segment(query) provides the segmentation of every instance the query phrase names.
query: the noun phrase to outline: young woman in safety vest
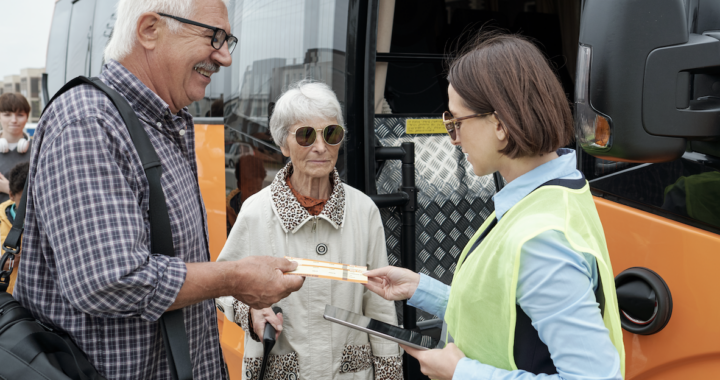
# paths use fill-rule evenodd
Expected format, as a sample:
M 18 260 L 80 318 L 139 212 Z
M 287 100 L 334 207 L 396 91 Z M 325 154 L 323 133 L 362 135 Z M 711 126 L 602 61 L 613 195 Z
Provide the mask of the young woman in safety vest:
M 494 196 L 495 210 L 468 243 L 460 257 L 451 286 L 402 268 L 386 267 L 368 272 L 368 288 L 389 300 L 409 299 L 409 304 L 443 318 L 447 325 L 443 341 L 450 342 L 442 348 L 424 351 L 404 347 L 408 353 L 419 360 L 422 372 L 434 379 L 595 379 L 621 379 L 624 375 L 624 350 L 613 274 L 602 227 L 586 180 L 576 168 L 575 151 L 563 148 L 573 139 L 573 126 L 568 102 L 561 86 L 541 52 L 531 43 L 517 35 L 486 34 L 465 50 L 451 65 L 448 77 L 449 111 L 442 115 L 453 144 L 462 148 L 476 175 L 483 176 L 499 171 L 508 184 Z

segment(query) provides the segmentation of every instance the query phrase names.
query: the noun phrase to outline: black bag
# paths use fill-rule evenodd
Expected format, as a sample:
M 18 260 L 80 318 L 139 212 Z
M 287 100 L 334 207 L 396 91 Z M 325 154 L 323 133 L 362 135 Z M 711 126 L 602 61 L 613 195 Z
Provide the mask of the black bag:
M 26 182 L 21 201 L 17 209 L 15 221 L 3 245 L 4 254 L 0 260 L 0 269 L 4 268 L 6 261 L 11 260 L 10 269 L 0 271 L 0 379 L 47 380 L 100 380 L 104 379 L 87 359 L 84 354 L 66 334 L 54 331 L 34 319 L 31 314 L 6 292 L 12 271 L 12 263 L 19 250 L 20 241 L 23 233 L 28 182 Z M 118 110 L 126 126 L 143 165 L 149 184 L 149 212 L 152 252 L 157 252 L 170 256 L 174 256 L 171 230 L 165 197 L 160 182 L 162 171 L 161 163 L 153 146 L 132 108 L 123 97 L 96 78 L 88 78 L 80 76 L 72 80 L 62 87 L 45 108 L 66 91 L 81 84 L 89 84 L 106 94 Z M 160 324 L 170 369 L 174 380 L 192 380 L 192 365 L 182 309 L 162 314 Z

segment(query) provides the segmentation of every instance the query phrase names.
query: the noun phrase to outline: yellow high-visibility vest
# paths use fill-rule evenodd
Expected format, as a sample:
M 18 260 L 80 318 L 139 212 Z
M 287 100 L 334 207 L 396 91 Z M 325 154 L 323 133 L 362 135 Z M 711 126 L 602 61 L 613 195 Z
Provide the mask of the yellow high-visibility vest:
M 587 183 L 582 189 L 577 190 L 559 186 L 543 186 L 528 195 L 508 211 L 468 258 L 468 251 L 496 217 L 493 212 L 466 246 L 460 257 L 452 283 L 445 319 L 450 336 L 467 357 L 498 368 L 509 370 L 517 370 L 513 352 L 516 321 L 516 297 L 521 249 L 524 243 L 545 231 L 554 230 L 562 232 L 574 251 L 592 254 L 596 258 L 605 299 L 604 323 L 609 332 L 610 338 L 620 356 L 622 377 L 625 373 L 625 354 L 620 319 L 613 273 L 602 226 Z

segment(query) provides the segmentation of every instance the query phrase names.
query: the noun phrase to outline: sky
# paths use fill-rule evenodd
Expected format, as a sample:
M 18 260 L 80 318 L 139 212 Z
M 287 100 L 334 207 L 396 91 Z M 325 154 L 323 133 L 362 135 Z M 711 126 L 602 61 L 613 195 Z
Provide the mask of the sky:
M 22 68 L 41 68 L 45 66 L 47 46 L 55 0 L 0 0 L 0 82 L 5 75 L 19 75 Z

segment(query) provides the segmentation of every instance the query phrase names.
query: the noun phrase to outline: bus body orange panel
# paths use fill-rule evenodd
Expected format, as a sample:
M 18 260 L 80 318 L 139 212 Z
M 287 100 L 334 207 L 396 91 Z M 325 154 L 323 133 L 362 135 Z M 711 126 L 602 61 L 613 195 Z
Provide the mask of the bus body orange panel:
M 646 336 L 638 335 L 623 331 L 626 354 L 626 379 L 642 380 L 647 379 L 714 378 L 720 376 L 720 325 L 716 321 L 720 311 L 720 302 L 716 302 L 718 293 L 717 271 L 720 266 L 720 236 L 668 219 L 600 198 L 594 198 L 602 222 L 615 276 L 627 268 L 642 266 L 653 270 L 665 280 L 671 291 L 673 302 L 672 316 L 667 326 L 657 334 Z
M 206 210 L 209 235 L 209 241 L 211 260 L 216 260 L 226 241 L 225 175 L 224 132 L 224 125 L 207 125 L 195 124 L 195 131 L 196 152 L 198 168 L 199 184 Z M 221 344 L 230 374 L 230 379 L 242 379 L 242 362 L 244 350 L 244 332 L 240 327 L 226 318 L 223 313 L 218 311 L 218 324 Z
M 207 214 L 207 221 L 209 233 L 209 241 L 211 261 L 215 261 L 223 247 L 226 240 L 225 177 L 224 125 L 195 125 L 196 156 L 197 156 L 199 183 Z
M 231 380 L 242 380 L 242 367 L 244 351 L 244 342 L 245 334 L 241 327 L 227 319 L 223 313 L 221 316 L 224 320 L 223 332 L 220 341 L 221 344 Z

